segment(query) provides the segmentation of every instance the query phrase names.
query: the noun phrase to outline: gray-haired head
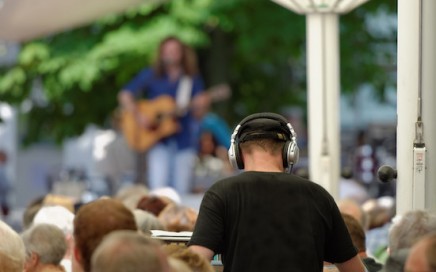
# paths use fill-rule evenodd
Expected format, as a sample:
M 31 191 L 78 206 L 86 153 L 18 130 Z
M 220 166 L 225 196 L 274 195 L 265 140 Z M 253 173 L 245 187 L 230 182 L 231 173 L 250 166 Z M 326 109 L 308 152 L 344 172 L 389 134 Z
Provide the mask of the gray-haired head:
M 142 232 L 147 235 L 151 234 L 150 230 L 164 230 L 164 228 L 162 224 L 155 215 L 149 212 L 143 210 L 137 209 L 136 208 L 133 212 L 138 229 Z
M 436 231 L 436 214 L 421 210 L 414 211 L 410 211 L 401 216 L 399 220 L 394 220 L 394 223 L 390 230 L 389 235 L 389 249 L 391 253 L 393 253 L 401 249 L 410 249 L 413 245 L 417 241 L 424 236 L 432 232 Z
M 39 258 L 39 263 L 46 264 L 59 265 L 65 254 L 67 249 L 67 245 L 63 231 L 57 227 L 53 225 L 49 224 L 39 224 L 33 226 L 21 234 L 26 249 L 26 253 L 28 258 L 33 254 L 36 254 Z

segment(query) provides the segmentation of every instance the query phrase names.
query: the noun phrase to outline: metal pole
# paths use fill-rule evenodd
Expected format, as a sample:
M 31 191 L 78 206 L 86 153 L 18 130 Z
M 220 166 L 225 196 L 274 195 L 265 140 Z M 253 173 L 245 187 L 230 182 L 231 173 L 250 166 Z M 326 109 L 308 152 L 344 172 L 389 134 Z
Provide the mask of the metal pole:
M 423 0 L 421 8 L 422 24 L 422 43 L 422 51 L 421 87 L 422 95 L 422 118 L 425 125 L 424 129 L 424 133 L 426 149 L 426 167 L 425 171 L 426 178 L 425 191 L 425 208 L 436 212 L 436 170 L 432 166 L 436 161 L 436 124 L 435 120 L 436 114 L 436 79 L 435 75 L 436 67 L 436 32 L 435 34 L 436 19 L 435 15 L 436 11 L 436 1 L 432 0 Z
M 338 30 L 338 15 L 333 13 L 315 13 L 306 15 L 307 35 L 307 62 L 308 90 L 309 150 L 309 171 L 311 180 L 320 184 L 333 195 L 333 197 L 338 198 L 340 171 L 340 145 L 339 122 L 339 53 Z
M 436 210 L 436 202 L 435 198 L 436 188 L 436 171 L 428 165 L 435 163 L 436 127 L 434 120 L 436 113 L 435 105 L 436 101 L 436 80 L 434 76 L 436 69 L 436 33 L 434 33 L 436 1 L 432 0 L 420 0 L 414 1 L 398 0 L 398 100 L 397 111 L 398 115 L 397 138 L 397 166 L 398 170 L 397 189 L 397 213 L 401 214 L 407 211 L 417 209 L 425 209 Z

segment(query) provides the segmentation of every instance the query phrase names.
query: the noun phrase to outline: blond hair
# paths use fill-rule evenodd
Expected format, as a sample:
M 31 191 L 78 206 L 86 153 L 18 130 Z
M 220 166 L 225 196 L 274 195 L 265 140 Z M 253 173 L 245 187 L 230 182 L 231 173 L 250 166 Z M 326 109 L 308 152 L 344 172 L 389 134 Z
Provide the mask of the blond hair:
M 24 264 L 25 258 L 25 248 L 22 240 L 20 236 L 11 228 L 7 224 L 0 220 L 0 237 L 2 237 L 0 244 L 0 271 L 15 272 L 22 272 Z

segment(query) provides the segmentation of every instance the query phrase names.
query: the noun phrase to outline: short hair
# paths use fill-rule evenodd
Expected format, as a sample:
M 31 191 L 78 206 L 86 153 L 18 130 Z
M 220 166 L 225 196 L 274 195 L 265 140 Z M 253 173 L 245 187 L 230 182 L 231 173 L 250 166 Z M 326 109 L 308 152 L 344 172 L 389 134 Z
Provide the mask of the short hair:
M 389 234 L 389 248 L 390 252 L 394 252 L 398 250 L 406 248 L 410 249 L 415 242 L 427 234 L 431 232 L 436 231 L 436 215 L 427 211 L 419 210 L 410 211 L 403 215 L 400 220 L 394 223 L 391 228 Z
M 349 233 L 352 240 L 353 245 L 356 247 L 358 252 L 366 252 L 366 238 L 365 233 L 362 226 L 361 225 L 353 216 L 346 214 L 342 213 L 342 216 Z
M 40 209 L 36 214 L 33 220 L 33 225 L 42 224 L 51 224 L 57 227 L 63 231 L 65 235 L 72 235 L 74 227 L 73 226 L 74 215 L 71 211 L 66 208 L 62 206 L 45 206 Z
M 367 223 L 368 229 L 372 229 L 380 227 L 387 223 L 391 220 L 395 213 L 395 204 L 392 198 L 386 197 L 381 197 L 377 199 L 370 199 L 365 202 L 362 206 L 363 209 L 366 213 L 368 218 Z
M 155 215 L 146 211 L 138 209 L 135 209 L 133 212 L 138 229 L 139 230 L 144 234 L 148 235 L 151 234 L 150 230 L 165 230 L 165 229 L 162 224 Z
M 22 272 L 23 270 L 25 258 L 25 250 L 23 242 L 20 236 L 10 227 L 7 224 L 0 220 L 0 235 L 1 239 L 0 244 L 0 271 L 17 272 Z
M 167 258 L 158 242 L 133 231 L 115 231 L 108 235 L 107 235 L 95 251 L 92 257 L 92 272 L 115 272 L 124 271 L 128 272 L 132 271 L 153 272 L 161 272 L 168 271 L 169 269 Z
M 163 225 L 166 230 L 175 232 L 186 231 L 193 231 L 195 226 L 198 215 L 197 211 L 191 208 L 174 204 L 170 204 L 159 214 L 158 219 Z
M 363 229 L 367 229 L 368 225 L 368 220 L 367 215 L 366 213 L 358 203 L 358 202 L 352 199 L 348 198 L 340 199 L 337 203 L 338 207 L 342 214 L 347 214 L 353 216 L 358 222 L 362 227 Z M 360 214 L 356 214 L 357 211 Z
M 57 227 L 53 225 L 49 224 L 38 224 L 30 228 L 22 233 L 22 238 L 26 249 L 27 257 L 34 253 L 39 256 L 40 263 L 45 264 L 59 265 L 65 254 L 67 249 L 67 245 L 63 231 Z
M 150 195 L 146 195 L 148 196 L 144 196 L 138 201 L 137 208 L 151 213 L 156 216 L 158 216 L 165 208 L 170 202 L 170 201 L 162 197 L 158 196 Z
M 264 151 L 269 153 L 273 155 L 281 154 L 285 143 L 285 141 L 283 141 L 272 139 L 255 139 L 257 140 L 252 140 L 240 143 L 240 148 L 245 152 L 250 153 L 253 149 L 260 148 Z
M 132 210 L 136 208 L 141 198 L 148 195 L 149 191 L 147 187 L 141 184 L 133 184 L 135 185 L 131 185 L 120 188 L 117 192 L 114 198 L 120 201 L 128 208 Z
M 131 211 L 120 202 L 116 200 L 108 198 L 103 199 L 99 199 L 84 205 L 78 210 L 74 220 L 74 235 L 76 247 L 79 251 L 82 260 L 81 265 L 85 272 L 89 272 L 91 264 L 91 257 L 94 251 L 105 236 L 111 232 L 117 230 L 132 230 L 136 231 L 137 229 L 134 217 Z
M 214 270 L 212 266 L 208 260 L 190 249 L 183 246 L 178 245 L 174 244 L 168 244 L 164 246 L 164 250 L 168 255 L 170 257 L 181 260 L 188 265 L 190 269 L 194 272 L 213 272 Z

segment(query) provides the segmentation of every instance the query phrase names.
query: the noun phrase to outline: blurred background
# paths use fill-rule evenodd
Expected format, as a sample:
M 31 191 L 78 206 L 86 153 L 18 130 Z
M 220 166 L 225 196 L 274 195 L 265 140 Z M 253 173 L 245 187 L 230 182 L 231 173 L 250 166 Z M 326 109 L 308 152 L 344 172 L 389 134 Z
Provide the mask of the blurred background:
M 306 17 L 291 12 L 271 1 L 255 0 L 214 1 L 210 0 L 136 1 L 86 1 L 0 0 L 0 148 L 8 155 L 4 167 L 13 189 L 8 196 L 12 209 L 24 208 L 32 199 L 50 192 L 81 197 L 85 200 L 109 193 L 134 180 L 135 168 L 134 155 L 119 141 L 117 93 L 138 71 L 152 62 L 156 48 L 160 41 L 169 35 L 175 35 L 196 49 L 202 77 L 207 88 L 224 82 L 232 88 L 231 98 L 213 104 L 211 110 L 226 121 L 231 129 L 243 116 L 260 111 L 276 111 L 288 117 L 297 132 L 302 157 L 295 171 L 303 175 L 308 163 L 307 156 Z M 396 57 L 397 24 L 396 1 L 379 0 L 368 2 L 340 18 L 340 93 L 341 165 L 345 179 L 352 178 L 364 187 L 372 197 L 395 194 L 395 183 L 381 186 L 376 179 L 376 171 L 380 165 L 387 164 L 395 167 L 396 131 Z

